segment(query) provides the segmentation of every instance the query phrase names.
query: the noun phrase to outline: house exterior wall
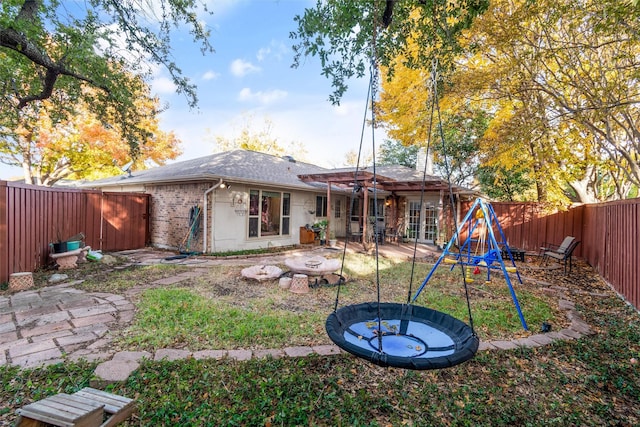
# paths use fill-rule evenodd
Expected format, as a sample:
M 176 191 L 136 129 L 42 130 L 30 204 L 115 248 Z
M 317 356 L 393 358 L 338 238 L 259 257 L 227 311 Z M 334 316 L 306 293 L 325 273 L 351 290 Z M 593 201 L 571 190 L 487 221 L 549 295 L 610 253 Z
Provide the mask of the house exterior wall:
M 199 182 L 192 183 L 136 186 L 136 191 L 150 194 L 150 242 L 152 246 L 165 249 L 176 249 L 192 252 L 225 252 L 242 250 L 261 249 L 272 247 L 296 245 L 300 243 L 300 227 L 313 224 L 316 220 L 323 219 L 315 216 L 316 196 L 327 194 L 322 191 L 312 192 L 285 189 L 260 185 L 246 185 L 231 182 L 228 188 L 216 188 L 208 194 L 207 205 L 207 212 L 205 212 L 204 194 L 218 182 Z M 258 237 L 249 237 L 249 190 L 259 190 L 290 193 L 291 203 L 289 234 Z M 197 235 L 194 240 L 189 237 L 190 212 L 195 205 L 201 208 Z M 346 199 L 345 195 L 333 194 L 332 204 L 340 198 L 343 211 L 342 217 L 346 216 Z M 337 237 L 344 237 L 344 227 L 337 221 L 333 221 L 332 226 Z M 204 232 L 205 214 L 208 230 L 206 251 L 204 247 Z M 121 186 L 109 191 L 134 191 L 133 187 Z
M 213 226 L 210 232 L 208 250 L 212 252 L 224 252 L 245 249 L 262 249 L 272 247 L 296 245 L 300 243 L 300 227 L 313 224 L 316 220 L 323 219 L 315 216 L 316 195 L 323 195 L 323 192 L 311 192 L 256 185 L 231 184 L 231 188 L 225 189 L 219 188 L 212 192 L 209 202 L 213 207 L 209 211 L 209 220 Z M 289 193 L 291 204 L 289 235 L 285 234 L 255 237 L 249 237 L 249 196 L 251 190 L 259 190 Z M 334 195 L 336 199 L 342 199 L 341 206 L 346 206 L 346 198 L 342 195 Z M 344 236 L 344 229 L 336 229 L 336 236 Z M 339 222 L 335 221 L 331 228 L 338 227 Z
M 196 239 L 189 239 L 189 230 L 190 212 L 193 206 L 203 207 L 203 196 L 205 191 L 214 184 L 202 182 L 204 183 L 161 185 L 147 185 L 143 191 L 151 195 L 150 238 L 152 246 L 168 249 L 180 249 L 186 251 L 201 252 L 203 248 L 203 217 L 199 218 L 199 226 Z

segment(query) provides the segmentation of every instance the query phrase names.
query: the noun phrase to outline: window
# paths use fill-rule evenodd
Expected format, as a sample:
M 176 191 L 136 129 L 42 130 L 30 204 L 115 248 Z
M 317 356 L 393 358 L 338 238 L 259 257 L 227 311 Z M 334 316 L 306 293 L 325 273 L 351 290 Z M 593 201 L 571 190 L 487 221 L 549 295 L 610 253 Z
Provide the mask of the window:
M 359 222 L 360 220 L 361 213 L 360 204 L 360 199 L 356 197 L 351 199 L 350 208 L 350 221 L 355 222 Z
M 316 196 L 316 209 L 315 216 L 318 217 L 326 217 L 327 215 L 327 197 L 325 196 Z
M 290 194 L 286 193 L 257 190 L 250 190 L 249 205 L 249 238 L 268 236 L 288 235 L 290 231 Z
M 335 202 L 334 209 L 334 218 L 340 218 L 341 216 L 341 209 L 342 211 L 341 204 L 341 199 L 337 199 Z
M 437 208 L 432 204 L 430 203 L 425 206 L 425 230 L 424 237 L 426 241 L 435 242 L 437 237 L 437 227 L 438 213 Z
M 434 242 L 437 238 L 438 210 L 434 204 L 430 203 L 426 203 L 422 205 L 419 201 L 409 201 L 408 220 L 408 235 L 411 239 L 416 238 L 420 241 Z
M 372 217 L 377 214 L 378 220 L 383 220 L 384 218 L 384 199 L 375 199 L 371 198 L 373 199 L 369 199 L 368 216 Z M 376 207 L 377 205 L 377 212 L 375 211 Z
M 421 203 L 418 201 L 409 201 L 408 222 L 407 234 L 410 239 L 415 239 L 419 236 L 420 226 L 420 219 Z
M 290 208 L 291 204 L 290 199 L 290 193 L 283 193 L 282 196 L 283 203 L 282 214 L 282 235 L 290 235 Z

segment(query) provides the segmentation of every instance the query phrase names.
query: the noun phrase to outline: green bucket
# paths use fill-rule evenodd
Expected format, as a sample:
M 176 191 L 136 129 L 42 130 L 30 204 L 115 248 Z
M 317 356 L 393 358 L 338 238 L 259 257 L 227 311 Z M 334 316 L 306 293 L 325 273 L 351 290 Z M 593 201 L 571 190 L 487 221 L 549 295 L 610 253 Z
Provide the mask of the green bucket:
M 80 248 L 80 241 L 68 241 L 67 243 L 66 241 L 67 247 L 67 251 L 71 251 L 76 250 Z

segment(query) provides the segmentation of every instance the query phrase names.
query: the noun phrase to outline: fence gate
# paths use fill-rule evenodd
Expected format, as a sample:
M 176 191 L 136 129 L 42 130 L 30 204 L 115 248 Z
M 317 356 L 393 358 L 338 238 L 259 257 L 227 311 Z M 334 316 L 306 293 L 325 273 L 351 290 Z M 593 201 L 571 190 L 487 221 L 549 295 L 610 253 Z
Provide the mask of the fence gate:
M 114 251 L 143 248 L 149 240 L 149 194 L 118 193 L 103 193 L 102 204 L 102 251 Z
M 62 239 L 66 239 L 81 232 L 85 234 L 85 244 L 95 250 L 112 251 L 144 248 L 149 240 L 149 195 L 137 193 L 104 193 L 99 191 L 62 188 L 50 188 L 0 180 L 0 284 L 7 282 L 11 273 L 23 271 L 33 271 L 49 264 L 50 244 Z

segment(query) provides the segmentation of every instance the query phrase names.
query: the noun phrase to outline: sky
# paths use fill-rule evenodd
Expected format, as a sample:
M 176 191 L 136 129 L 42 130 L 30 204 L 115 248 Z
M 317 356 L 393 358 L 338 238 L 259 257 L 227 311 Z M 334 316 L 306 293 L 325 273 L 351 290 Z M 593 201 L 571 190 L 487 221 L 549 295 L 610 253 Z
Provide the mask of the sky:
M 173 43 L 175 61 L 190 80 L 196 84 L 199 103 L 198 109 L 190 109 L 184 96 L 176 93 L 165 69 L 157 69 L 151 82 L 152 91 L 169 108 L 160 115 L 161 130 L 174 132 L 182 142 L 183 154 L 175 161 L 186 160 L 215 153 L 217 136 L 232 139 L 248 126 L 258 132 L 264 130 L 267 122 L 271 122 L 271 136 L 276 138 L 279 145 L 287 147 L 295 143 L 300 144 L 307 153 L 291 152 L 292 156 L 325 167 L 340 167 L 345 165 L 346 154 L 359 148 L 366 103 L 368 79 L 353 80 L 339 106 L 334 106 L 327 100 L 332 91 L 330 81 L 322 75 L 319 61 L 315 58 L 306 58 L 298 68 L 292 68 L 293 58 L 292 43 L 289 34 L 297 29 L 294 16 L 303 14 L 305 8 L 314 6 L 316 0 L 212 0 L 213 16 L 202 16 L 211 31 L 210 41 L 215 51 L 204 56 L 186 31 L 174 33 Z M 0 165 L 0 179 L 9 179 L 21 175 L 21 169 Z M 365 135 L 365 143 L 371 145 L 371 132 L 369 128 Z M 382 142 L 383 136 L 376 135 L 376 142 Z

